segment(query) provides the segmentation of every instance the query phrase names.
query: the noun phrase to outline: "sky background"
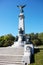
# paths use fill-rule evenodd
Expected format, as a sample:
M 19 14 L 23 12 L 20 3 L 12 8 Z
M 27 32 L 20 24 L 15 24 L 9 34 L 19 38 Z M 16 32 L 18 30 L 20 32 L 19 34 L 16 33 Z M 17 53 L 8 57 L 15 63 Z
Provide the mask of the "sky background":
M 10 33 L 15 36 L 18 35 L 18 23 L 19 21 L 18 16 L 20 12 L 20 11 L 17 7 L 17 5 L 22 5 L 26 4 L 26 7 L 24 8 L 25 22 L 25 33 L 28 34 L 34 32 L 34 33 L 38 33 L 43 32 L 43 0 L 0 0 L 0 37 L 1 35 L 10 34 Z

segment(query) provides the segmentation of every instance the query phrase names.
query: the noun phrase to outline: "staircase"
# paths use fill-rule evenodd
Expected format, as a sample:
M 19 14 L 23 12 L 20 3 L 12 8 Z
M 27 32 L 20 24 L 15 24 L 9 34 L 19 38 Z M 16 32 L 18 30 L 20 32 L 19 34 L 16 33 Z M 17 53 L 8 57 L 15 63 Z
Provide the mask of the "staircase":
M 24 65 L 24 61 L 21 59 L 23 59 L 24 49 L 23 47 L 15 48 L 8 47 L 4 48 L 0 48 L 0 65 Z

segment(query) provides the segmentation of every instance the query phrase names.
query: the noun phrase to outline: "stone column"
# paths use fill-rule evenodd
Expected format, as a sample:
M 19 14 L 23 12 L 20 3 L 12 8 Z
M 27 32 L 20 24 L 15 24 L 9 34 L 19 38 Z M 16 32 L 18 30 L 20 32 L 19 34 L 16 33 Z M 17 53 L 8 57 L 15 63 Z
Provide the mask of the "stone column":
M 19 18 L 19 27 L 18 28 L 19 34 L 25 34 L 25 30 L 24 23 L 24 14 L 22 13 L 20 13 Z

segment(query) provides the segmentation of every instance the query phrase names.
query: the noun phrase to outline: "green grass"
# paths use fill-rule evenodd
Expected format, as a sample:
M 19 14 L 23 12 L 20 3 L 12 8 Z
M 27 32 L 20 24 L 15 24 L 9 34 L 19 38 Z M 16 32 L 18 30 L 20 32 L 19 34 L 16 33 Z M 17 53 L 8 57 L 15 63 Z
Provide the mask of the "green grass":
M 28 65 L 43 65 L 43 50 L 39 50 L 41 51 L 34 54 L 35 62 Z

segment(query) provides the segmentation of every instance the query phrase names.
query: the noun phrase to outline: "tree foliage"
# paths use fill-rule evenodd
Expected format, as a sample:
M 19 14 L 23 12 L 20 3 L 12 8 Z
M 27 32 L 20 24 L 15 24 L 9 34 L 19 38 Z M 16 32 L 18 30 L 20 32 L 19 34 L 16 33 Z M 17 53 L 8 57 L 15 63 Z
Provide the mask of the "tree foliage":
M 14 43 L 15 39 L 15 37 L 11 34 L 6 34 L 8 35 L 0 36 L 0 47 L 5 47 L 10 46 Z M 33 42 L 34 45 L 43 45 L 43 33 L 35 33 L 37 34 L 32 33 L 31 34 L 27 34 L 25 35 L 30 37 L 30 41 Z M 18 37 L 17 38 L 18 40 Z
M 32 33 L 27 35 L 31 37 L 31 41 L 32 41 L 34 45 L 43 45 L 43 33 L 35 33 L 37 34 Z
M 0 47 L 5 47 L 10 46 L 14 43 L 15 37 L 11 34 L 6 34 L 8 35 L 0 36 Z

